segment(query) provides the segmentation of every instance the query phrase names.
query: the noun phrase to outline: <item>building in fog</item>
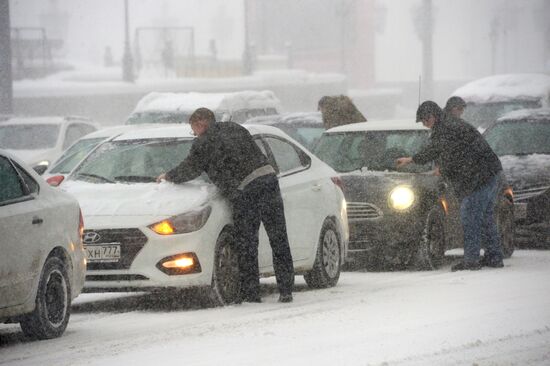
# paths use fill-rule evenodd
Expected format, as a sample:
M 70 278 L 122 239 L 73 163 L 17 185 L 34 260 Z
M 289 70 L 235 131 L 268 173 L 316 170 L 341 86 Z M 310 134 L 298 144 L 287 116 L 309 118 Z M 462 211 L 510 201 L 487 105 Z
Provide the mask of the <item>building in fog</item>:
M 255 68 L 260 69 L 280 62 L 283 66 L 317 72 L 333 72 L 346 74 L 352 87 L 367 88 L 373 84 L 375 68 L 374 62 L 375 36 L 375 0 L 280 0 L 276 1 L 254 0 L 245 0 L 246 36 Z

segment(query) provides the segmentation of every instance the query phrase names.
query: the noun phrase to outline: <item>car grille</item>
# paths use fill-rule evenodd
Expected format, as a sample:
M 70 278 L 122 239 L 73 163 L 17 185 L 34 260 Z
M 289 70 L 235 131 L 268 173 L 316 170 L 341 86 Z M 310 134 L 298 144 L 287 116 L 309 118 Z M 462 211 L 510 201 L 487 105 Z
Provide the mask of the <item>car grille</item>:
M 145 276 L 141 275 L 134 275 L 130 274 L 128 275 L 86 275 L 85 279 L 87 280 L 85 281 L 130 281 L 149 280 L 149 278 Z
M 348 221 L 352 222 L 377 219 L 382 217 L 383 215 L 382 211 L 376 206 L 372 204 L 368 203 L 358 202 L 347 202 L 347 207 Z
M 549 189 L 550 189 L 550 186 L 546 186 L 544 187 L 532 187 L 527 189 L 517 190 L 513 190 L 515 202 L 516 201 L 520 201 L 525 200 L 531 197 L 541 194 L 545 191 Z
M 143 248 L 147 241 L 147 237 L 137 228 L 130 228 L 126 229 L 84 230 L 84 237 L 89 233 L 97 233 L 101 239 L 93 243 L 93 245 L 98 245 L 106 243 L 120 243 L 121 255 L 119 262 L 88 262 L 87 267 L 88 270 L 100 270 L 123 269 L 128 269 L 139 252 Z M 84 246 L 88 243 L 84 242 Z

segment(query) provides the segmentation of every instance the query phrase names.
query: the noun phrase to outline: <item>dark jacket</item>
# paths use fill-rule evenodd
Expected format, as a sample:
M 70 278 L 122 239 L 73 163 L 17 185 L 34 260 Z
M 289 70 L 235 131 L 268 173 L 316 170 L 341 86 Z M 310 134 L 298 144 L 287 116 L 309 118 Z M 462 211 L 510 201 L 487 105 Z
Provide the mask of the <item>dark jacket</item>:
M 186 159 L 166 174 L 167 179 L 176 183 L 186 182 L 199 176 L 202 172 L 206 172 L 208 176 L 227 198 L 231 198 L 245 177 L 262 166 L 269 165 L 267 159 L 256 144 L 248 130 L 233 122 L 214 123 L 204 134 L 196 138 Z
M 418 164 L 425 164 L 436 159 L 442 176 L 452 184 L 458 196 L 463 198 L 477 190 L 487 183 L 503 169 L 500 160 L 479 132 L 472 126 L 461 119 L 446 115 L 443 119 L 436 122 L 432 129 L 430 141 L 424 148 L 413 157 L 413 161 Z

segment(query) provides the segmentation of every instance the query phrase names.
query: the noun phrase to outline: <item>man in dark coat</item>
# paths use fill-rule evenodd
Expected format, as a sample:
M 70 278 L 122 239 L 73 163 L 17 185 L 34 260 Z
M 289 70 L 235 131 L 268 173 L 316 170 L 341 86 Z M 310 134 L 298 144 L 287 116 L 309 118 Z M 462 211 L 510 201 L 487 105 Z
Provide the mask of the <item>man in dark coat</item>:
M 240 301 L 253 302 L 261 302 L 260 293 L 258 258 L 258 242 L 260 223 L 263 222 L 270 241 L 276 278 L 280 294 L 279 302 L 291 302 L 294 277 L 293 263 L 287 235 L 282 196 L 275 171 L 254 141 L 247 129 L 233 122 L 216 123 L 214 113 L 206 108 L 199 108 L 190 116 L 189 120 L 192 130 L 197 137 L 192 146 L 188 157 L 175 168 L 158 177 L 157 181 L 165 180 L 180 183 L 194 179 L 204 171 L 227 199 L 232 203 L 235 238 L 238 247 L 240 275 L 241 297 Z
M 483 265 L 494 267 L 503 267 L 503 255 L 499 236 L 494 218 L 494 211 L 499 183 L 499 174 L 502 170 L 500 160 L 477 130 L 463 120 L 444 113 L 437 104 L 431 101 L 426 101 L 420 105 L 417 111 L 417 122 L 421 121 L 424 125 L 432 130 L 430 141 L 422 150 L 412 157 L 405 157 L 397 159 L 397 166 L 400 167 L 412 162 L 422 164 L 437 160 L 441 175 L 450 182 L 461 203 L 460 212 L 464 233 L 464 256 L 463 261 L 453 266 L 451 270 L 478 269 Z M 479 253 L 482 236 L 487 240 L 484 258 L 480 261 Z

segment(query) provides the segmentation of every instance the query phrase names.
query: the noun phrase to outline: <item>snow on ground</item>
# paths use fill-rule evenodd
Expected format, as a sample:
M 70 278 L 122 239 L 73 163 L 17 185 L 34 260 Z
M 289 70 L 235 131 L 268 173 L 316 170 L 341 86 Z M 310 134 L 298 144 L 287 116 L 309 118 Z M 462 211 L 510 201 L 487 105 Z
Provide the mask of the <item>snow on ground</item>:
M 195 365 L 425 365 L 550 365 L 550 251 L 516 251 L 513 257 L 505 261 L 505 268 L 450 273 L 449 266 L 435 272 L 344 272 L 337 287 L 323 290 L 309 290 L 298 276 L 294 303 L 279 305 L 273 279 L 263 280 L 263 303 L 213 308 L 199 308 L 195 302 L 187 303 L 174 295 L 157 302 L 159 295 L 143 294 L 82 294 L 75 302 L 69 326 L 63 338 L 45 341 L 28 341 L 22 335 L 17 325 L 0 325 L 0 365 L 129 365 L 178 364 Z

